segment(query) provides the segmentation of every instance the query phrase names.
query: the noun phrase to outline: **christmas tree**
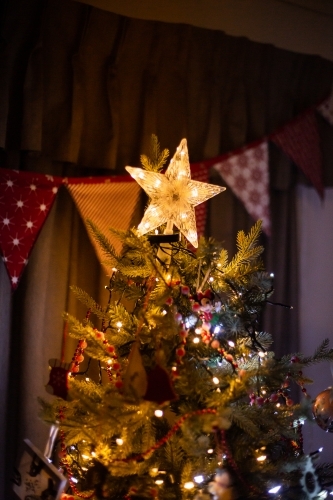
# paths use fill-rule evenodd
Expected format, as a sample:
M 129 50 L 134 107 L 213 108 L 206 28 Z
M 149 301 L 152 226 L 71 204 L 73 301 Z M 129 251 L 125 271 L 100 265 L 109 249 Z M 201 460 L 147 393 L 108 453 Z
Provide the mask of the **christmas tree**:
M 84 291 L 74 287 L 77 298 L 85 304 L 88 312 L 83 321 L 66 314 L 70 335 L 77 339 L 77 346 L 71 362 L 66 365 L 52 359 L 50 378 L 47 388 L 55 397 L 51 403 L 41 400 L 44 421 L 59 425 L 59 465 L 69 480 L 69 488 L 62 498 L 123 499 L 268 499 L 326 498 L 332 481 L 332 465 L 316 464 L 317 452 L 307 457 L 302 451 L 302 424 L 305 418 L 312 418 L 312 403 L 304 386 L 309 382 L 303 373 L 304 366 L 324 360 L 333 360 L 333 351 L 326 340 L 310 358 L 294 353 L 277 360 L 271 349 L 272 337 L 260 328 L 261 312 L 273 292 L 273 276 L 265 272 L 261 255 L 264 249 L 258 242 L 261 226 L 258 221 L 247 235 L 240 231 L 237 237 L 237 253 L 231 260 L 222 246 L 211 238 L 197 240 L 194 206 L 223 191 L 220 187 L 191 180 L 186 140 L 182 141 L 163 175 L 168 151 L 160 151 L 157 140 L 153 137 L 151 156 L 141 156 L 142 168 L 126 168 L 149 196 L 148 206 L 139 227 L 126 232 L 112 231 L 123 243 L 123 251 L 118 256 L 106 236 L 90 221 L 91 230 L 104 251 L 106 262 L 112 271 L 107 291 L 109 298 L 107 306 L 102 307 Z M 326 430 L 332 431 L 333 408 L 329 388 L 315 407 L 317 422 Z M 80 366 L 86 356 L 98 366 L 98 380 L 89 377 L 89 367 L 83 371 Z M 290 387 L 299 385 L 302 399 L 297 405 L 290 397 Z

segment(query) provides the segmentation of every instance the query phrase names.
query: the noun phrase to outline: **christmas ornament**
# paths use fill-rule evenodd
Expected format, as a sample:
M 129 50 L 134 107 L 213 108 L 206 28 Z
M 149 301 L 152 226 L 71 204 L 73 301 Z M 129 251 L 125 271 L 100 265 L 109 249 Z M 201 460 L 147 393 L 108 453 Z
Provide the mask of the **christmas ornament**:
M 233 500 L 235 497 L 233 488 L 232 483 L 232 479 L 229 472 L 225 469 L 218 469 L 215 476 L 214 481 L 210 482 L 208 486 L 208 490 L 213 496 L 213 500 Z
M 225 190 L 223 187 L 197 181 L 191 180 L 191 175 L 187 145 L 186 139 L 183 139 L 180 144 L 165 173 L 166 174 L 162 174 L 132 167 L 125 167 L 130 174 L 146 192 L 150 198 L 150 203 L 138 228 L 140 233 L 144 234 L 153 230 L 165 223 L 168 223 L 168 230 L 172 230 L 173 223 L 196 249 L 198 245 L 194 207 Z
M 315 398 L 312 409 L 313 410 L 313 414 L 317 424 L 324 430 L 327 432 L 333 432 L 333 391 L 332 386 L 323 391 Z
M 127 369 L 124 378 L 124 392 L 128 394 L 133 394 L 138 397 L 142 397 L 145 393 L 147 389 L 147 377 L 145 369 L 143 365 L 142 360 L 141 354 L 139 348 L 139 342 L 135 341 L 132 346 L 131 351 L 129 355 L 129 359 Z
M 177 396 L 173 389 L 169 375 L 167 371 L 158 364 L 148 372 L 147 379 L 148 384 L 146 394 L 145 392 L 144 399 L 150 401 L 156 402 L 157 404 L 161 404 L 167 401 L 171 401 L 177 399 Z
M 70 372 L 70 363 L 62 363 L 57 359 L 49 359 L 49 365 L 51 368 L 49 381 L 45 387 L 47 392 L 53 395 L 61 398 L 65 400 L 67 399 L 68 389 L 69 389 L 68 382 L 68 376 Z
M 318 479 L 313 462 L 312 457 L 308 456 L 305 463 L 302 476 L 300 480 L 300 485 L 301 483 L 303 493 L 305 494 L 305 498 L 309 500 L 318 498 L 318 496 L 322 489 L 319 483 Z

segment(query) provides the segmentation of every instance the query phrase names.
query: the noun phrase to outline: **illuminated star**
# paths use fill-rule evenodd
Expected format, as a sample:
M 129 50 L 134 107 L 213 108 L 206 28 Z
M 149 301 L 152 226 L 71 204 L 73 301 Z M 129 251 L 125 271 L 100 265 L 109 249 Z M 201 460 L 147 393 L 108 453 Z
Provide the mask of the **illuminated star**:
M 194 247 L 198 247 L 196 224 L 194 207 L 225 190 L 226 188 L 206 183 L 197 181 L 191 179 L 190 165 L 189 160 L 186 139 L 183 139 L 180 144 L 167 169 L 165 174 L 156 173 L 133 167 L 125 167 L 130 174 L 146 192 L 150 198 L 150 203 L 138 228 L 140 233 L 144 234 L 153 230 L 165 223 L 169 223 L 169 227 L 175 224 L 178 229 L 188 240 Z

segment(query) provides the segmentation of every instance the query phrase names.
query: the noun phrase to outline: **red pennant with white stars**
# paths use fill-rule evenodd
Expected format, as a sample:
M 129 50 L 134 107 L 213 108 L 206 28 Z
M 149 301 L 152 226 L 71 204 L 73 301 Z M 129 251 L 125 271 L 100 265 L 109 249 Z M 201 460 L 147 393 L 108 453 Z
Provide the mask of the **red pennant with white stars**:
M 15 290 L 25 267 L 34 244 L 51 208 L 56 196 L 59 186 L 62 182 L 61 178 L 52 176 L 4 169 L 0 169 L 0 249 L 11 283 L 12 289 Z

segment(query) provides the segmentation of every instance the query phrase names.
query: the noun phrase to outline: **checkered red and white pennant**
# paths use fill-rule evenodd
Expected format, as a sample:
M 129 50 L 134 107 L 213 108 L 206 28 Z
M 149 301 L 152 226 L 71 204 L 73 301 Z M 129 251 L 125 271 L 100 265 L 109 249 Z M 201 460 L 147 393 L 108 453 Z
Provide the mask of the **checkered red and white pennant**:
M 331 95 L 317 107 L 317 109 L 322 116 L 332 125 L 333 125 L 333 88 L 331 94 Z
M 0 249 L 13 291 L 17 286 L 22 273 L 26 265 L 33 246 L 54 202 L 58 189 L 62 182 L 62 178 L 28 172 L 24 172 L 5 169 L 0 169 Z
M 268 235 L 270 235 L 271 222 L 270 218 L 269 199 L 269 178 L 268 155 L 268 144 L 265 140 L 259 143 L 255 143 L 230 154 L 226 157 L 222 157 L 220 161 L 211 166 L 218 171 L 225 182 L 244 205 L 248 212 L 254 220 L 262 219 L 263 231 Z

